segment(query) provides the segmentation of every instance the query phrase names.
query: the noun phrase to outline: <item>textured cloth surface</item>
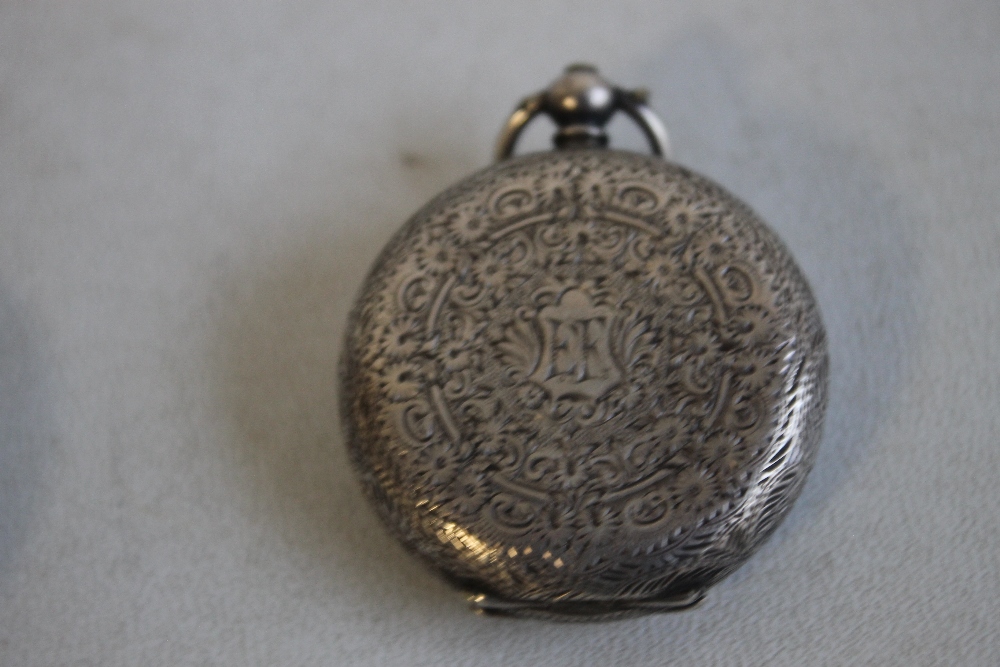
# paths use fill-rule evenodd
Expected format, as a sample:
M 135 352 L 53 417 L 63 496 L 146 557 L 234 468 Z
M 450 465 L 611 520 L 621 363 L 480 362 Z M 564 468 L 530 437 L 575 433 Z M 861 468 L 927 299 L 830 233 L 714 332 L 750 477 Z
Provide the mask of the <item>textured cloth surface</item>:
M 692 1 L 599 3 L 276 3 L 6 2 L 0 15 L 0 665 L 846 665 L 1000 665 L 1000 448 L 1000 5 L 993 0 L 892 3 Z M 336 365 L 347 312 L 364 274 L 387 238 L 426 198 L 488 162 L 492 139 L 515 102 L 578 60 L 593 62 L 622 86 L 646 86 L 672 134 L 676 158 L 742 196 L 782 235 L 813 284 L 829 333 L 833 379 L 826 431 L 816 468 L 796 508 L 768 545 L 693 612 L 588 626 L 480 618 L 389 538 L 363 500 L 346 461 L 336 410 Z M 619 121 L 611 129 L 618 146 L 641 147 L 639 133 Z M 527 148 L 546 145 L 542 127 L 529 132 Z

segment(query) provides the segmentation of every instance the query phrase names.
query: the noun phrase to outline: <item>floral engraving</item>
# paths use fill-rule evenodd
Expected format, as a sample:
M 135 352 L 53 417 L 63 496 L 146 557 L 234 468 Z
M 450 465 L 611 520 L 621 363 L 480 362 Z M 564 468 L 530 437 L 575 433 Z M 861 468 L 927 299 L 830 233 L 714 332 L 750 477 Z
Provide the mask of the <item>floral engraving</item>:
M 573 599 L 660 595 L 720 577 L 751 552 L 787 510 L 810 465 L 824 405 L 825 351 L 822 329 L 809 290 L 780 243 L 744 206 L 710 183 L 666 162 L 622 153 L 530 156 L 484 172 L 431 203 L 402 230 L 375 267 L 355 312 L 344 360 L 344 410 L 354 459 L 386 519 L 408 544 L 434 559 L 453 576 L 475 580 L 512 598 L 568 596 Z

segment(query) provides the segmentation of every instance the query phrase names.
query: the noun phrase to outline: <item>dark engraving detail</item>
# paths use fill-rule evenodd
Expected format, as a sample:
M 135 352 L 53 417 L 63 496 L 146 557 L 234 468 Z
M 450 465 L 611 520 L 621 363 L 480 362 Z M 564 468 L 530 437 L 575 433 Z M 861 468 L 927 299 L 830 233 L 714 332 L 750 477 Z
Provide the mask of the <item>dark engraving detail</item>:
M 741 203 L 707 180 L 661 160 L 608 151 L 577 151 L 522 157 L 485 170 L 435 199 L 401 230 L 376 264 L 356 308 L 343 358 L 343 410 L 351 452 L 368 492 L 395 534 L 451 577 L 505 599 L 505 614 L 523 603 L 526 613 L 559 613 L 559 605 L 615 604 L 621 613 L 704 588 L 734 570 L 772 531 L 798 494 L 812 461 L 825 405 L 826 359 L 824 333 L 809 289 L 779 240 Z

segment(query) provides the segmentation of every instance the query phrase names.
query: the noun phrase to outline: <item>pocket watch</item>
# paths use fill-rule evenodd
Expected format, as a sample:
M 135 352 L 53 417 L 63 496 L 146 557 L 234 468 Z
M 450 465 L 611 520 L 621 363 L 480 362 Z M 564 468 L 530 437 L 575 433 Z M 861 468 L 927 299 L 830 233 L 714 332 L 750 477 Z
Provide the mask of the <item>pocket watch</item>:
M 597 619 L 690 608 L 703 598 L 706 589 L 739 567 L 777 527 L 803 486 L 819 441 L 826 399 L 827 357 L 824 328 L 808 284 L 782 242 L 749 207 L 712 181 L 668 160 L 667 134 L 641 92 L 614 87 L 589 66 L 573 65 L 548 88 L 520 103 L 497 140 L 496 162 L 434 197 L 401 228 L 377 258 L 352 312 L 341 362 L 341 409 L 349 452 L 367 495 L 391 532 L 410 550 L 468 594 L 472 607 L 482 613 L 567 619 Z M 636 121 L 648 141 L 651 155 L 609 149 L 605 125 L 619 111 Z M 512 156 L 521 129 L 541 113 L 556 121 L 555 150 Z

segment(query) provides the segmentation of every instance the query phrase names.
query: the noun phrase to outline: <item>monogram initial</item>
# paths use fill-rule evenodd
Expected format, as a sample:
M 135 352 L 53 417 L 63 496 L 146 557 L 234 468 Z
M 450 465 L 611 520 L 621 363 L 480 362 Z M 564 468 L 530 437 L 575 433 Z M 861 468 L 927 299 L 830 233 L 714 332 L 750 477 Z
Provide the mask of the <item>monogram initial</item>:
M 564 294 L 558 304 L 547 306 L 538 313 L 538 322 L 542 335 L 539 361 L 529 379 L 544 387 L 555 400 L 564 397 L 579 397 L 596 400 L 622 380 L 622 373 L 613 356 L 610 343 L 611 326 L 616 312 L 609 306 L 595 305 L 590 297 L 582 291 L 574 289 Z

